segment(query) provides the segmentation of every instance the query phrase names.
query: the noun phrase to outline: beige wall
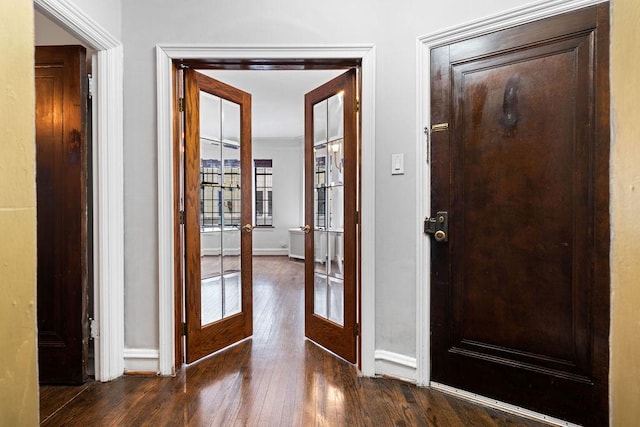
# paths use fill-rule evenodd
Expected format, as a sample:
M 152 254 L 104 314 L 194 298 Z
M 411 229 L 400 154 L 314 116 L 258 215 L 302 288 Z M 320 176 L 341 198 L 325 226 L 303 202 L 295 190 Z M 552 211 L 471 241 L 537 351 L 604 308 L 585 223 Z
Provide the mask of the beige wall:
M 611 413 L 613 426 L 637 426 L 640 419 L 640 103 L 640 61 L 637 55 L 640 44 L 640 3 L 636 0 L 613 0 L 611 73 L 613 114 L 612 183 L 612 227 L 613 231 L 611 264 L 613 293 L 612 302 L 611 369 Z
M 0 69 L 0 279 L 2 294 L 0 301 L 0 392 L 0 426 L 34 426 L 38 424 L 38 405 L 36 332 L 36 312 L 35 179 L 33 52 L 33 5 L 31 0 L 0 1 L 0 55 L 2 62 Z

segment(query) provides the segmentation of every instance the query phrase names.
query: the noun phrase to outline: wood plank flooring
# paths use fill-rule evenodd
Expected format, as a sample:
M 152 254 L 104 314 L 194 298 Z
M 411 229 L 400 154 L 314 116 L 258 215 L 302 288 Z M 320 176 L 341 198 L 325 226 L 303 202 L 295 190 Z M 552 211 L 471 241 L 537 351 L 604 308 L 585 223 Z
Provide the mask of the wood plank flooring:
M 354 367 L 304 339 L 303 263 L 282 257 L 255 257 L 254 262 L 254 337 L 184 368 L 174 377 L 152 377 L 126 376 L 108 383 L 90 383 L 78 388 L 46 386 L 41 387 L 41 419 L 44 426 L 366 426 L 538 426 L 543 424 L 482 407 L 434 390 L 416 387 L 393 379 L 360 377 Z M 63 405 L 63 391 L 68 399 Z

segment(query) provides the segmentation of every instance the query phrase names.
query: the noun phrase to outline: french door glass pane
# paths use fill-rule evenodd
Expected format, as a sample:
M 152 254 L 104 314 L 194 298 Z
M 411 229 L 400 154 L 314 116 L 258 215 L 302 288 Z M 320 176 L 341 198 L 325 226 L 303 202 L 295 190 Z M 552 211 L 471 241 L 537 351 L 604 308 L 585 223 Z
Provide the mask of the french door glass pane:
M 331 185 L 339 185 L 343 184 L 343 171 L 344 167 L 343 148 L 343 138 L 334 142 L 328 144 L 328 158 L 329 170 L 328 183 Z
M 329 275 L 336 278 L 344 278 L 344 240 L 342 232 L 328 232 L 327 247 L 327 252 L 328 266 L 327 270 Z
M 240 144 L 240 106 L 227 100 L 216 97 L 201 91 L 200 96 L 200 158 L 200 171 L 201 185 L 200 204 L 201 222 L 201 322 L 202 326 L 218 321 L 241 311 L 240 223 L 241 219 Z
M 216 302 L 221 300 L 222 296 L 222 283 L 221 276 L 219 275 L 214 277 L 202 280 L 201 309 L 202 326 L 222 319 L 222 305 Z
M 314 259 L 315 271 L 326 275 L 328 273 L 327 260 L 327 245 L 328 233 L 325 231 L 315 231 L 314 242 Z
M 342 231 L 344 224 L 344 207 L 343 186 L 333 186 L 328 188 L 329 198 L 329 209 L 328 228 L 333 231 Z
M 314 191 L 314 208 L 315 228 L 322 230 L 326 229 L 327 225 L 326 219 L 327 199 L 327 188 L 316 188 Z
M 329 277 L 328 282 L 328 302 L 327 300 L 328 313 L 327 318 L 332 321 L 343 326 L 344 318 L 344 287 L 343 280 Z
M 241 284 L 240 272 L 235 272 L 227 274 L 223 275 L 224 291 L 224 318 L 241 312 L 241 291 L 240 282 Z
M 231 226 L 239 227 L 241 222 L 241 197 L 240 150 L 240 146 L 224 143 L 223 148 L 224 167 L 223 174 L 223 211 L 224 227 L 227 231 Z
M 341 92 L 328 99 L 328 117 L 327 121 L 328 125 L 328 141 L 333 141 L 337 139 L 341 139 L 343 136 L 344 113 L 343 106 L 343 93 Z
M 200 151 L 201 155 L 200 166 L 200 225 L 202 229 L 211 230 L 219 225 L 221 220 L 220 215 L 222 187 L 221 150 L 221 144 L 211 139 L 200 138 Z
M 221 141 L 221 99 L 218 97 L 202 91 L 200 93 L 200 137 L 210 140 L 217 141 Z
M 239 145 L 240 141 L 240 105 L 224 99 L 222 101 L 222 109 L 221 113 L 222 119 L 222 140 L 225 142 L 230 142 Z
M 327 318 L 328 313 L 327 300 L 327 276 L 322 274 L 315 273 L 314 288 L 314 314 L 322 317 Z
M 314 105 L 313 109 L 314 131 L 314 146 L 325 143 L 327 140 L 327 100 L 324 100 Z
M 240 247 L 241 231 L 235 228 L 223 230 L 223 273 L 240 272 L 240 258 L 241 251 Z
M 314 153 L 315 177 L 314 186 L 318 187 L 327 186 L 327 147 L 326 143 L 314 148 Z

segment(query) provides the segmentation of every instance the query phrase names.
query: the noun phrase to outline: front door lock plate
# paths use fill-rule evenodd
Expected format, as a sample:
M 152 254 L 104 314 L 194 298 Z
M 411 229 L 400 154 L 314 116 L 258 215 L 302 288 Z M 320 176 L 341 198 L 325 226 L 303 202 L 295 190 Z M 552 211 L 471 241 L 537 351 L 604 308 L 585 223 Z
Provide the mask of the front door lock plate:
M 424 234 L 432 234 L 437 242 L 448 242 L 448 213 L 444 211 L 437 212 L 435 217 L 425 218 L 424 225 Z

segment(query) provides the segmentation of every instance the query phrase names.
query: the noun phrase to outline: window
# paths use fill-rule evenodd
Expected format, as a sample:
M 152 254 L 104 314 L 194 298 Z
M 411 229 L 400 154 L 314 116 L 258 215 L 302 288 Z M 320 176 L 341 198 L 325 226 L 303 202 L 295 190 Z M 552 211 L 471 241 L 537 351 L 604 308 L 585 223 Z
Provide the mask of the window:
M 213 159 L 202 159 L 200 172 L 201 180 L 201 192 L 200 196 L 201 200 L 200 207 L 201 212 L 200 219 L 200 226 L 203 228 L 219 227 L 221 224 L 221 217 L 220 213 L 221 207 L 221 174 L 220 161 Z
M 201 159 L 200 175 L 201 179 L 200 206 L 200 225 L 202 229 L 209 228 L 240 227 L 241 223 L 240 161 L 234 158 L 224 159 L 224 167 L 221 171 L 221 161 L 217 159 Z M 238 149 L 231 145 L 231 149 Z
M 272 187 L 272 159 L 254 159 L 255 173 L 255 226 L 273 226 L 273 219 L 272 210 L 273 206 Z
M 321 154 L 323 153 L 316 153 L 315 178 L 315 186 L 317 191 L 315 193 L 315 229 L 326 229 L 326 196 L 327 192 L 326 181 L 326 157 Z

